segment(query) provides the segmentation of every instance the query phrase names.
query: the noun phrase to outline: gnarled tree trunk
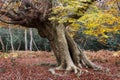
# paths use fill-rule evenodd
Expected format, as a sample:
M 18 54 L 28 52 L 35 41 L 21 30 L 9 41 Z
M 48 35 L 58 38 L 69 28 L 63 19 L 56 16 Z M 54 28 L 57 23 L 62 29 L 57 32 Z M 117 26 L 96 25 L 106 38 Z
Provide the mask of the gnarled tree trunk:
M 82 68 L 82 66 L 89 67 L 94 69 L 98 69 L 98 66 L 97 66 L 89 60 L 85 54 L 84 54 L 76 43 L 70 36 L 67 30 L 63 24 L 59 24 L 53 23 L 52 24 L 48 22 L 49 23 L 44 23 L 42 26 L 45 28 L 38 28 L 39 34 L 43 36 L 44 37 L 48 38 L 50 42 L 52 48 L 54 52 L 58 65 L 59 66 L 55 69 L 61 70 L 74 71 L 76 73 L 78 72 L 79 68 Z

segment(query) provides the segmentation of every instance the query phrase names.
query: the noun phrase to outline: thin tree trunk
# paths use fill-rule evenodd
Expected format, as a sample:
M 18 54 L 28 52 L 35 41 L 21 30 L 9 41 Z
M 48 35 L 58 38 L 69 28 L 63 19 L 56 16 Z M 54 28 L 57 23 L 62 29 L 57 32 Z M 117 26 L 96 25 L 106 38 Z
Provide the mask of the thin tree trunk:
M 38 52 L 39 50 L 33 38 L 33 43 L 37 50 Z
M 13 40 L 13 38 L 10 25 L 9 26 L 9 31 L 11 43 L 12 52 L 14 52 Z
M 25 35 L 24 39 L 25 37 L 25 50 L 27 51 L 28 50 L 28 46 L 27 35 L 27 30 L 26 28 L 24 33 Z
M 30 51 L 32 51 L 33 45 L 33 37 L 32 28 L 29 29 L 30 33 Z
M 4 52 L 5 51 L 5 47 L 1 37 L 0 35 L 0 42 L 2 46 L 2 51 Z
M 21 41 L 18 46 L 17 50 L 18 52 L 21 46 Z
M 5 48 L 6 48 L 6 53 L 8 50 L 8 43 L 7 41 Z

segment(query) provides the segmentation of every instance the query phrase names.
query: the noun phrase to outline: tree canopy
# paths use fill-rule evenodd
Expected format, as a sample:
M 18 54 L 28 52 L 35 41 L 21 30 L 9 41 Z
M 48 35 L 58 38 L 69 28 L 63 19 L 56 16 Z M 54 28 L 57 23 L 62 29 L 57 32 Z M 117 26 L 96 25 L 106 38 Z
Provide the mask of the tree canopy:
M 13 19 L 11 23 L 19 23 L 19 24 L 24 26 L 28 23 L 32 21 L 33 21 L 33 23 L 30 25 L 28 26 L 32 26 L 32 24 L 36 24 L 34 22 L 35 18 L 40 17 L 42 17 L 39 19 L 43 20 L 47 13 L 48 15 L 48 13 L 51 14 L 46 17 L 50 19 L 48 20 L 57 21 L 60 23 L 64 23 L 73 27 L 70 29 L 77 29 L 78 31 L 78 28 L 84 27 L 87 29 L 83 32 L 86 34 L 88 34 L 96 36 L 102 35 L 102 37 L 107 38 L 106 32 L 115 32 L 119 30 L 120 30 L 119 23 L 120 25 L 119 8 L 119 0 L 102 0 L 104 2 L 100 2 L 101 0 L 52 0 L 52 3 L 49 3 L 49 5 L 49 6 L 43 7 L 43 6 L 48 4 L 44 0 L 43 2 L 40 0 L 9 0 L 5 0 L 2 2 L 6 3 L 1 7 L 3 10 L 9 10 L 9 13 L 5 14 L 4 15 L 5 11 L 2 11 L 2 16 L 6 15 L 10 18 L 11 16 L 12 18 Z M 17 12 L 19 9 L 24 10 L 30 10 L 21 14 L 21 12 Z M 22 6 L 24 1 L 24 5 L 27 1 L 26 7 L 21 7 L 21 4 Z M 55 6 L 52 9 L 52 13 L 50 13 L 51 11 L 50 5 L 51 6 Z M 41 10 L 40 11 L 36 11 L 31 9 Z M 60 3 L 55 3 L 57 1 Z M 93 1 L 97 1 L 93 3 L 92 3 Z M 1 21 L 5 21 L 3 20 L 1 19 Z M 24 14 L 24 18 L 23 16 Z M 34 5 L 36 6 L 33 6 Z M 40 7 L 42 8 L 39 8 Z M 35 14 L 32 14 L 33 13 Z M 29 19 L 30 18 L 32 19 Z
M 103 0 L 103 5 L 98 5 L 102 3 L 100 2 L 93 3 L 90 5 L 86 4 L 86 3 L 90 3 L 90 0 L 70 0 L 72 1 L 65 0 L 63 5 L 66 5 L 64 6 L 59 6 L 53 10 L 53 14 L 54 13 L 59 15 L 55 15 L 55 16 L 49 19 L 54 20 L 58 20 L 59 23 L 67 23 L 65 22 L 71 23 L 70 26 L 72 26 L 71 29 L 77 29 L 78 31 L 78 27 L 81 28 L 85 27 L 87 29 L 83 32 L 86 34 L 93 35 L 97 37 L 97 36 L 99 37 L 100 35 L 105 38 L 109 37 L 105 34 L 108 32 L 115 32 L 119 30 L 120 30 L 120 17 L 119 12 L 120 14 L 119 5 L 119 0 L 118 1 L 116 0 Z

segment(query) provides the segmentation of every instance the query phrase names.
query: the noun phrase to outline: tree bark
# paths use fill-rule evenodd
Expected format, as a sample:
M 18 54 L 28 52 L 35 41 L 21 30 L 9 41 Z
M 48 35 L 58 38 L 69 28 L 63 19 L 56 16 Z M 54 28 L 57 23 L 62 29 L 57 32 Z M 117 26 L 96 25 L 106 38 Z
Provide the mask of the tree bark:
M 68 32 L 64 26 L 63 24 L 57 24 L 53 23 L 52 25 L 47 24 L 41 25 L 45 28 L 41 29 L 41 28 L 37 30 L 40 32 L 40 36 L 41 34 L 43 35 L 49 39 L 50 43 L 55 55 L 58 65 L 59 66 L 55 69 L 61 70 L 74 71 L 76 73 L 80 70 L 78 69 L 83 67 L 81 66 L 89 67 L 94 69 L 98 69 L 99 67 L 97 66 L 89 60 L 79 47 L 76 43 L 70 36 Z M 50 26 L 52 27 L 49 27 Z

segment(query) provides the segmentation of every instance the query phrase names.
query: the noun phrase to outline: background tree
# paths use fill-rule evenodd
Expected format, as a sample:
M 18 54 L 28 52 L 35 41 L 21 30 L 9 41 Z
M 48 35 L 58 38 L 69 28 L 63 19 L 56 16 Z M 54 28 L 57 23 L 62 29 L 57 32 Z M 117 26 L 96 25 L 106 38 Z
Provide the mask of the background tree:
M 16 51 L 17 49 L 17 51 L 21 50 L 25 50 L 25 46 L 26 42 L 24 38 L 25 36 L 25 29 L 27 28 L 19 27 L 14 27 L 12 24 L 11 29 L 13 40 L 14 50 Z M 48 40 L 45 38 L 40 37 L 36 29 L 32 29 L 33 31 L 33 51 L 40 50 L 45 51 L 43 50 L 50 51 L 51 51 L 50 45 Z M 0 27 L 0 34 L 2 41 L 4 45 L 4 49 L 6 50 L 3 51 L 2 47 L 3 47 L 1 44 L 0 42 L 0 50 L 4 52 L 6 52 L 12 51 L 11 48 L 11 42 L 10 38 L 9 29 L 8 27 Z M 30 34 L 28 30 L 26 33 L 27 35 L 26 40 L 27 38 L 27 42 L 28 44 L 26 45 L 29 45 L 30 39 Z M 29 51 L 29 46 L 27 47 L 28 49 Z
M 27 51 L 28 50 L 28 46 L 27 35 L 27 29 L 25 29 L 25 50 Z
M 30 49 L 28 50 L 32 51 L 33 45 L 33 35 L 32 28 L 29 29 L 30 35 Z
M 2 39 L 0 35 L 0 42 L 2 46 L 2 51 L 4 52 L 5 51 L 5 47 Z
M 12 52 L 14 52 L 14 47 L 13 42 L 13 38 L 10 25 L 9 26 L 9 33 L 10 37 L 11 45 Z

